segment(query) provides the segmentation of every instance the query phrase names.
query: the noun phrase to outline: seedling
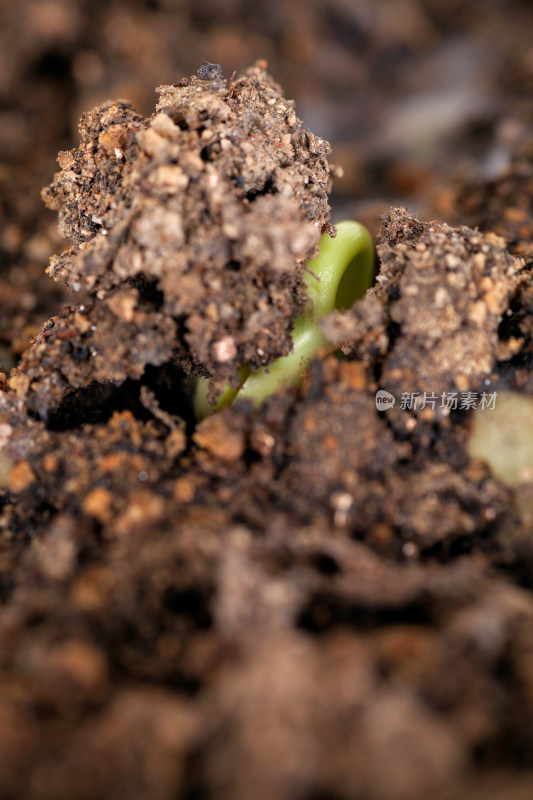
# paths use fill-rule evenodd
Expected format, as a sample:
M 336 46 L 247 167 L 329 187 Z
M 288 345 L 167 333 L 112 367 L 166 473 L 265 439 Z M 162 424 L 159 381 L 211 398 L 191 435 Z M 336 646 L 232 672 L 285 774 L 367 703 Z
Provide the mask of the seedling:
M 310 301 L 307 311 L 295 320 L 292 337 L 293 349 L 289 355 L 279 358 L 272 364 L 253 372 L 245 365 L 240 371 L 241 386 L 236 389 L 228 387 L 213 406 L 207 401 L 208 379 L 201 379 L 196 386 L 194 405 L 196 417 L 200 419 L 231 404 L 236 398 L 249 399 L 258 407 L 268 397 L 286 385 L 298 383 L 306 367 L 319 349 L 328 343 L 317 324 L 323 317 L 334 310 L 344 310 L 350 308 L 355 301 L 363 296 L 370 284 L 373 272 L 374 254 L 372 239 L 366 228 L 358 222 L 344 221 L 337 225 L 337 236 L 333 238 L 325 233 L 320 240 L 319 256 L 307 263 L 308 282 L 306 291 Z

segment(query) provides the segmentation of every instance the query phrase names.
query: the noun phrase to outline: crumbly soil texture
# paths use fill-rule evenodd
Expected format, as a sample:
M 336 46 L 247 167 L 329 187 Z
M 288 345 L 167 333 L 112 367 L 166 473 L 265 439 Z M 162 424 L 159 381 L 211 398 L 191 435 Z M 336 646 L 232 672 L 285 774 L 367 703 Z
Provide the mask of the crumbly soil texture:
M 382 218 L 375 285 L 351 310 L 331 314 L 320 323 L 330 344 L 308 367 L 301 386 L 284 389 L 259 408 L 238 403 L 196 424 L 190 400 L 198 376 L 209 376 L 213 394 L 237 382 L 240 367 L 267 365 L 290 350 L 291 323 L 305 304 L 306 264 L 323 232 L 334 234 L 327 201 L 333 174 L 327 142 L 306 130 L 262 62 L 229 80 L 215 64 L 174 85 L 162 86 L 155 113 L 146 118 L 125 101 L 105 103 L 81 117 L 79 146 L 58 156 L 60 170 L 43 194 L 70 246 L 50 261 L 49 275 L 69 287 L 70 304 L 48 320 L 2 383 L 0 398 L 0 798 L 173 800 L 427 800 L 527 798 L 533 790 L 533 484 L 529 475 L 512 487 L 470 454 L 473 408 L 440 400 L 511 392 L 533 396 L 532 170 L 527 158 L 514 163 L 498 181 L 461 184 L 449 202 L 449 223 L 418 220 L 403 208 L 393 208 Z M 378 389 L 396 397 L 393 408 L 376 407 Z M 416 407 L 400 401 L 405 396 L 427 400 Z

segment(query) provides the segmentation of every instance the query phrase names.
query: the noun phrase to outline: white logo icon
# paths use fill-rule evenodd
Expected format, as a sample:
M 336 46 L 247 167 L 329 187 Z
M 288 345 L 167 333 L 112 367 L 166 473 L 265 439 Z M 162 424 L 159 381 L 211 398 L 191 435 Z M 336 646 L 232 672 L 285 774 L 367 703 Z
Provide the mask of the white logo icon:
M 388 409 L 393 407 L 395 403 L 395 397 L 387 391 L 383 390 L 378 390 L 376 394 L 376 407 L 378 411 L 385 411 Z

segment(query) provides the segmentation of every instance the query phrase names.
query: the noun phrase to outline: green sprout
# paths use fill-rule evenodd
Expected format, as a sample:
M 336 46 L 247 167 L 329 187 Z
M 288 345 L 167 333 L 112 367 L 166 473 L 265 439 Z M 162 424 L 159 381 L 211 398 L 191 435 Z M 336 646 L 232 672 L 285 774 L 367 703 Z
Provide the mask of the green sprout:
M 306 262 L 309 278 L 307 293 L 310 303 L 305 312 L 295 320 L 292 336 L 293 348 L 287 356 L 281 357 L 269 366 L 253 371 L 246 365 L 238 372 L 241 385 L 237 388 L 228 387 L 213 406 L 207 401 L 208 379 L 202 379 L 197 382 L 194 400 L 194 410 L 198 420 L 231 404 L 236 398 L 249 399 L 257 406 L 284 386 L 298 383 L 305 369 L 319 349 L 328 344 L 317 323 L 327 314 L 335 310 L 349 309 L 355 301 L 364 295 L 372 280 L 374 261 L 373 243 L 369 233 L 363 225 L 354 221 L 345 221 L 337 224 L 337 234 L 334 239 L 326 233 L 320 238 L 318 258 Z

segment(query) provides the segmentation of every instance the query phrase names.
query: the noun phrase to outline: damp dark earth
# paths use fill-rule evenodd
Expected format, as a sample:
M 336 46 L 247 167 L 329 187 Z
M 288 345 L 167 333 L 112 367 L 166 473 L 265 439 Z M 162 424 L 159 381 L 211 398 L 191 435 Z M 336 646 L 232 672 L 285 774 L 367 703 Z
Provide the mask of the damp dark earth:
M 533 792 L 533 62 L 531 5 L 518 2 L 271 2 L 266 10 L 245 3 L 87 2 L 3 0 L 0 10 L 0 800 L 250 800 L 527 800 Z M 312 260 L 342 219 L 358 219 L 370 229 L 375 245 L 375 275 L 364 297 L 317 320 L 321 345 L 301 376 L 257 404 L 242 398 L 198 420 L 193 397 L 204 379 L 208 404 L 291 353 L 294 321 L 309 313 Z

